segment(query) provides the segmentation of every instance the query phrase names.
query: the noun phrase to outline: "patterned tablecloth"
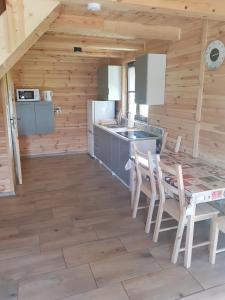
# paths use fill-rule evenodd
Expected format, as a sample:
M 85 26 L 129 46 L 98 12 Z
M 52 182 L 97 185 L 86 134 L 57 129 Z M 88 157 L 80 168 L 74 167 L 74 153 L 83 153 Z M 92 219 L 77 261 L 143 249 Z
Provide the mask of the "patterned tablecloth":
M 225 194 L 225 169 L 222 168 L 209 163 L 204 160 L 198 159 L 193 158 L 192 156 L 182 152 L 176 154 L 172 152 L 168 152 L 161 155 L 161 159 L 165 164 L 170 165 L 178 164 L 182 165 L 185 190 L 186 197 L 190 202 L 194 200 L 195 204 L 205 202 L 216 202 L 212 204 L 222 212 L 220 213 L 225 213 Z M 171 175 L 167 180 L 169 182 L 176 185 Z M 224 200 L 218 202 L 217 200 Z

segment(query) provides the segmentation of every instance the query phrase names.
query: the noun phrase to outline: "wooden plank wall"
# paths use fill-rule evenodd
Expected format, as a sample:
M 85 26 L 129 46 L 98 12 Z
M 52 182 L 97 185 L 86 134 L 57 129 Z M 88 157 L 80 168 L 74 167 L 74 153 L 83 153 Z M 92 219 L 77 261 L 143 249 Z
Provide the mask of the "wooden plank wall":
M 200 129 L 200 136 L 199 147 L 200 155 L 205 157 L 209 157 L 214 160 L 219 161 L 225 165 L 225 63 L 217 70 L 212 71 L 206 69 L 205 75 L 204 90 L 203 102 L 202 111 L 202 117 Z M 213 21 L 209 23 L 208 36 L 208 43 L 214 40 L 221 40 L 225 45 L 225 23 Z
M 156 106 L 150 107 L 149 113 L 150 117 L 150 123 L 164 128 L 168 131 L 171 138 L 175 138 L 178 134 L 183 137 L 183 149 L 192 153 L 193 148 L 194 136 L 195 118 L 199 80 L 199 71 L 201 47 L 202 21 L 193 21 L 189 24 L 182 28 L 182 39 L 177 42 L 171 43 L 167 51 L 166 93 L 164 106 Z M 165 44 L 160 45 L 158 42 L 158 50 L 156 50 L 154 43 L 152 46 L 153 50 L 159 52 L 165 52 Z
M 41 91 L 46 90 L 52 90 L 54 94 L 53 100 L 54 105 L 62 108 L 62 114 L 55 117 L 55 122 L 56 128 L 54 134 L 44 135 L 36 135 L 28 137 L 20 137 L 20 146 L 22 156 L 33 155 L 51 154 L 73 152 L 83 152 L 87 151 L 87 100 L 92 99 L 96 99 L 97 95 L 97 79 L 96 81 L 97 68 L 102 64 L 110 63 L 108 60 L 101 58 L 96 58 L 74 57 L 72 50 L 70 55 L 63 55 L 63 50 L 60 55 L 54 53 L 37 50 L 38 42 L 33 49 L 29 50 L 21 60 L 15 66 L 12 71 L 15 85 L 15 88 L 39 88 Z
M 174 139 L 178 134 L 183 136 L 183 149 L 188 152 L 192 153 L 194 149 L 194 138 L 197 133 L 195 129 L 200 124 L 199 142 L 198 139 L 199 156 L 221 164 L 225 164 L 225 67 L 225 63 L 217 70 L 211 71 L 205 68 L 203 79 L 204 79 L 203 90 L 202 113 L 199 124 L 196 119 L 197 105 L 197 101 L 199 93 L 199 83 L 201 68 L 201 47 L 204 30 L 202 21 L 191 22 L 183 28 L 181 41 L 170 44 L 167 51 L 164 43 L 153 43 L 148 50 L 159 53 L 167 53 L 166 95 L 165 106 L 151 107 L 149 112 L 150 118 L 150 123 L 156 125 L 164 127 Z M 214 40 L 222 40 L 225 44 L 225 22 L 210 21 L 208 25 L 207 44 Z

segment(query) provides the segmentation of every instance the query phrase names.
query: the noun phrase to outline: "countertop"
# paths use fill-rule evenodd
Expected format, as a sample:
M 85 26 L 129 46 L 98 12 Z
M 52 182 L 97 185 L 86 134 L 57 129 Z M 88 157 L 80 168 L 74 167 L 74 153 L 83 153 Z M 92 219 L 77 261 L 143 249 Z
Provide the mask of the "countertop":
M 155 137 L 151 137 L 138 139 L 131 139 L 124 137 L 117 133 L 117 132 L 134 131 L 143 131 L 142 129 L 136 128 L 129 128 L 125 127 L 117 128 L 109 128 L 103 125 L 97 124 L 95 124 L 95 126 L 120 138 L 126 141 L 133 142 L 141 141 L 146 140 L 156 140 L 156 139 L 161 137 L 159 136 Z

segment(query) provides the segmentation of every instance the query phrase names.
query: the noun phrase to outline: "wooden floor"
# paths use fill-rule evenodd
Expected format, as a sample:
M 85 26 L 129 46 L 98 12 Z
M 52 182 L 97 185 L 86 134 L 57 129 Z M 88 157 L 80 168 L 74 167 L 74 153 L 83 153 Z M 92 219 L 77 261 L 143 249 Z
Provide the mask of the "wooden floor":
M 140 213 L 136 220 L 131 219 L 130 214 L 128 190 L 124 187 L 100 165 L 86 155 L 75 155 L 57 157 L 28 159 L 23 161 L 24 185 L 17 188 L 17 197 L 4 198 L 0 199 L 0 300 L 66 300 L 160 300 L 183 299 L 192 300 L 209 299 L 220 300 L 225 299 L 225 254 L 218 255 L 216 265 L 212 267 L 208 262 L 208 248 L 194 250 L 192 268 L 188 271 L 182 267 L 183 257 L 177 266 L 172 265 L 169 260 L 174 233 L 163 233 L 160 237 L 158 244 L 154 244 L 144 232 L 144 212 Z M 196 239 L 205 238 L 209 227 L 206 223 L 197 227 L 197 234 Z

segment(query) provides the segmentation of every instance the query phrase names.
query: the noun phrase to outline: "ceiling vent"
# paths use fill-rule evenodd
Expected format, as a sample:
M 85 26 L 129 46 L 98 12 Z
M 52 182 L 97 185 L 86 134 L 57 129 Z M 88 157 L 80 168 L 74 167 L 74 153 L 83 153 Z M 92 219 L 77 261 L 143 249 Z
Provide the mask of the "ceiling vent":
M 80 47 L 74 47 L 74 52 L 77 53 L 77 52 L 81 53 L 82 52 L 82 48 Z

